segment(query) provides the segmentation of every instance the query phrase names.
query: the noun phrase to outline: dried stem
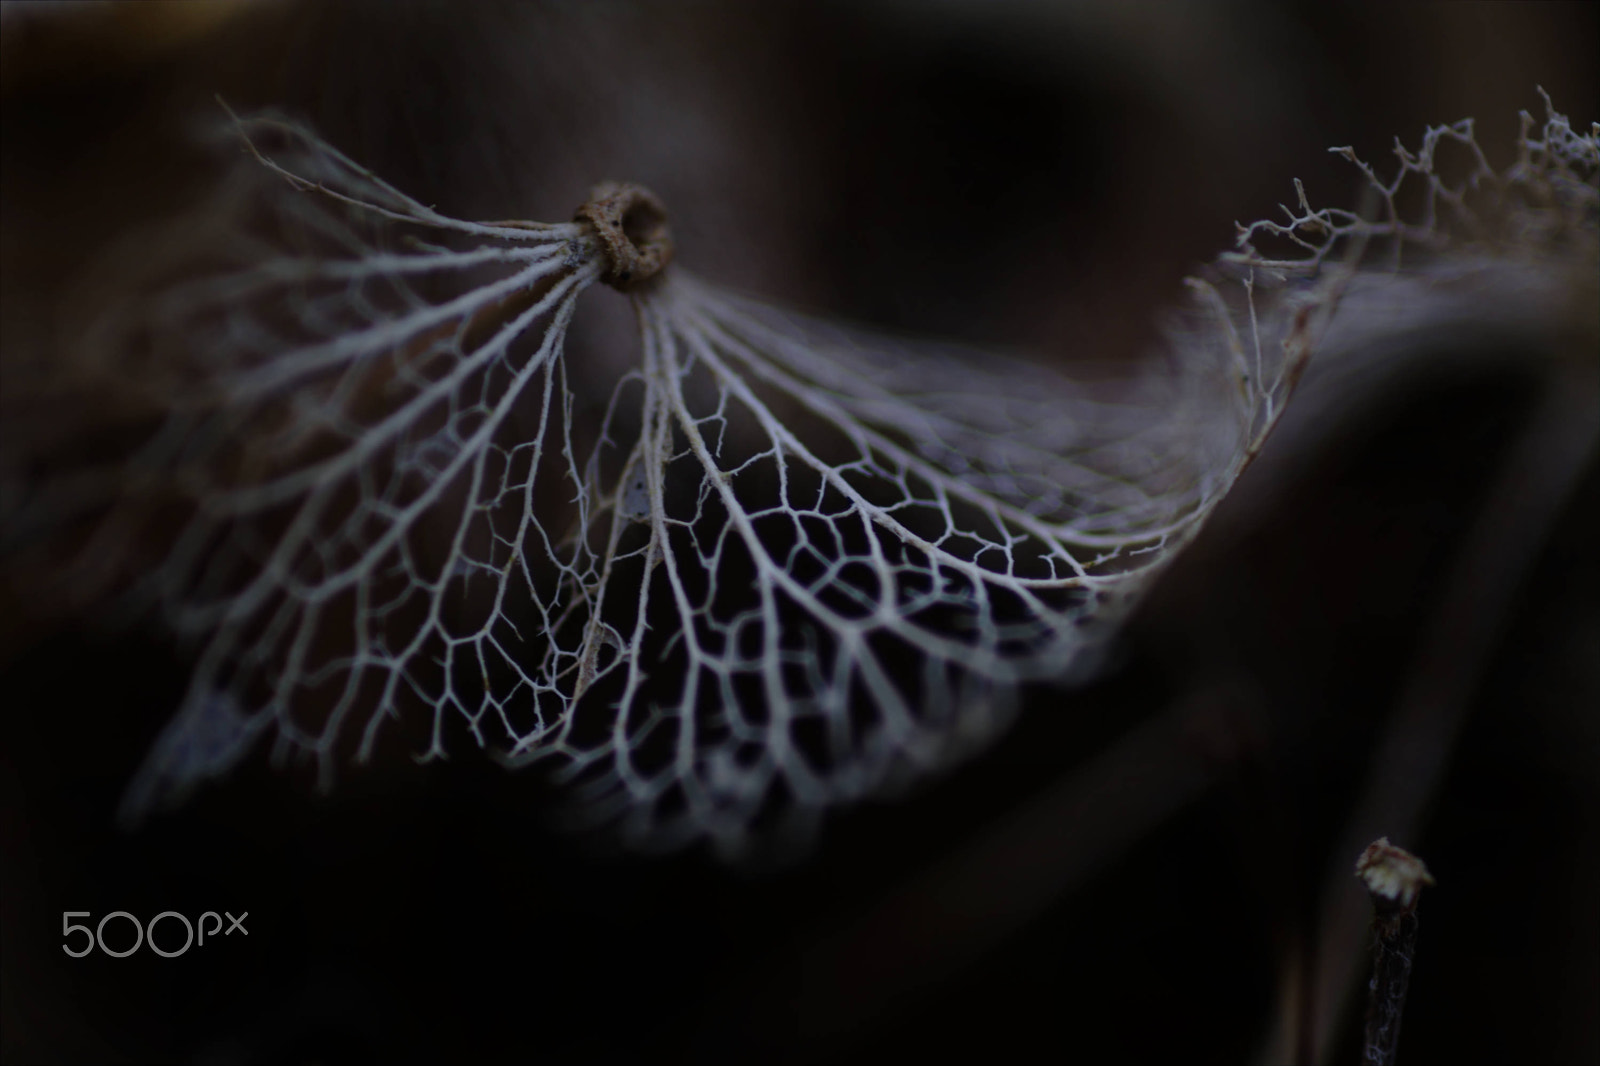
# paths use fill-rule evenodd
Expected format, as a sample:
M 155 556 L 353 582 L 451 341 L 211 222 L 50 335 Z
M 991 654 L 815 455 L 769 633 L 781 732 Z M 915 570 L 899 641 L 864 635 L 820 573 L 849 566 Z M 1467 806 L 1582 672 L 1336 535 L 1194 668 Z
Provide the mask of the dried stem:
M 1375 1066 L 1392 1066 L 1397 1049 L 1403 1008 L 1414 957 L 1418 926 L 1415 912 L 1422 886 L 1436 884 L 1424 863 L 1416 856 L 1391 844 L 1385 836 L 1368 846 L 1356 862 L 1355 872 L 1366 886 L 1374 908 L 1373 931 L 1373 969 L 1366 1017 L 1363 1062 Z
M 673 245 L 664 204 L 646 188 L 632 183 L 605 182 L 593 187 L 589 200 L 577 210 L 573 220 L 590 223 L 606 252 L 608 267 L 603 281 L 625 292 L 653 278 L 672 259 Z
M 1375 749 L 1370 777 L 1345 832 L 1344 855 L 1382 828 L 1411 835 L 1420 830 L 1436 797 L 1477 688 L 1509 616 L 1511 600 L 1527 576 L 1594 451 L 1598 432 L 1593 371 L 1581 364 L 1552 377 L 1525 430 L 1501 461 L 1485 506 L 1481 507 L 1459 550 L 1397 707 Z M 1360 959 L 1354 949 L 1362 917 L 1358 894 L 1328 891 L 1315 935 L 1311 1043 L 1318 1063 L 1327 1062 L 1346 991 L 1352 991 Z

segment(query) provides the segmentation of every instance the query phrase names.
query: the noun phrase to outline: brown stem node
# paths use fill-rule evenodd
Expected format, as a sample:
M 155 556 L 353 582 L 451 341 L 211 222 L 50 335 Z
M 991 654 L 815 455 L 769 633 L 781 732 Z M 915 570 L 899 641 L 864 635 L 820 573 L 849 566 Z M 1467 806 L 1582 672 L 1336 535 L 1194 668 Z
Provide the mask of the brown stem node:
M 664 205 L 651 191 L 635 183 L 604 182 L 591 189 L 590 199 L 577 210 L 573 219 L 591 225 L 607 258 L 607 270 L 603 280 L 622 292 L 632 290 L 657 275 L 672 258 L 673 245 Z

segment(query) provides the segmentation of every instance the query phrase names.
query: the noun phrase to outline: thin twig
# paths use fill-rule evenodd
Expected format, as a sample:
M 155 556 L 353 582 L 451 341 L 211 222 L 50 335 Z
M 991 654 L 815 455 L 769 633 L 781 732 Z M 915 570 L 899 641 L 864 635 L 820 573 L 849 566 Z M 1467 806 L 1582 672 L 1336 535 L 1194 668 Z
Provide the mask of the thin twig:
M 1424 863 L 1413 854 L 1390 844 L 1386 836 L 1367 846 L 1357 861 L 1355 871 L 1366 887 L 1373 906 L 1373 975 L 1370 982 L 1362 1062 L 1368 1066 L 1393 1066 L 1398 1045 L 1402 1015 L 1416 947 L 1418 927 L 1416 908 L 1422 886 L 1436 884 Z
M 1348 855 L 1383 829 L 1409 840 L 1416 838 L 1439 788 L 1472 699 L 1507 620 L 1509 608 L 1595 450 L 1599 422 L 1593 373 L 1579 365 L 1570 373 L 1554 374 L 1525 431 L 1503 458 L 1486 501 L 1458 553 L 1396 710 L 1376 748 L 1367 785 L 1335 854 Z M 1310 1043 L 1317 1050 L 1315 1062 L 1327 1063 L 1339 1018 L 1357 972 L 1365 906 L 1358 893 L 1335 889 L 1326 893 L 1315 940 Z M 1292 1047 L 1287 1019 L 1281 1019 L 1269 1048 Z M 1346 876 L 1341 860 L 1329 884 L 1343 884 Z

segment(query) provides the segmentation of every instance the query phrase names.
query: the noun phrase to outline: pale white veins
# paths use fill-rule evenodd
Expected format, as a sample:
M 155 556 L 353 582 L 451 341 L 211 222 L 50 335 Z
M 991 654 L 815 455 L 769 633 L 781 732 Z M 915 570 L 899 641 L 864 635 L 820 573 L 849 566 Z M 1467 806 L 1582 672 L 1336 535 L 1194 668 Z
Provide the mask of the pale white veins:
M 133 486 L 157 486 L 189 516 L 141 591 L 199 651 L 188 695 L 129 790 L 124 813 L 135 818 L 229 768 L 258 739 L 316 764 L 326 785 L 338 760 L 367 758 L 386 722 L 422 723 L 420 758 L 437 757 L 467 736 L 511 765 L 542 764 L 565 782 L 578 820 L 613 827 L 635 846 L 668 847 L 704 838 L 733 855 L 760 835 L 807 829 L 824 810 L 917 779 L 981 745 L 1006 723 L 1019 682 L 1081 675 L 1147 583 L 1193 535 L 1268 433 L 1354 268 L 1337 251 L 1402 227 L 1299 205 L 1284 224 L 1242 230 L 1241 249 L 1194 284 L 1196 298 L 1164 359 L 1094 381 L 1072 381 L 1021 359 L 871 336 L 739 299 L 673 265 L 633 288 L 643 354 L 609 399 L 573 394 L 562 347 L 578 298 L 610 268 L 593 224 L 470 223 L 444 216 L 402 194 L 296 125 L 259 117 L 237 127 L 254 153 L 232 190 L 241 220 L 225 260 L 181 275 L 151 300 L 109 311 L 100 332 L 109 367 L 136 333 L 158 367 L 167 420 L 121 471 L 101 541 L 110 545 L 140 522 Z M 1295 259 L 1267 259 L 1250 244 L 1273 231 L 1300 245 Z

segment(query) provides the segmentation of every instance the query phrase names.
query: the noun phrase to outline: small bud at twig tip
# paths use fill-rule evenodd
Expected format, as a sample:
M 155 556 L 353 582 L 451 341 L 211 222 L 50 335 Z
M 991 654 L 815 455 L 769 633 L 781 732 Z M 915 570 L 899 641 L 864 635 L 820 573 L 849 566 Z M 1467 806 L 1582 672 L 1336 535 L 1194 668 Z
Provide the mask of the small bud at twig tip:
M 1367 888 L 1380 917 L 1391 917 L 1414 910 L 1422 887 L 1436 884 L 1424 862 L 1412 853 L 1392 845 L 1385 836 L 1374 842 L 1365 849 L 1356 863 L 1355 872 Z

